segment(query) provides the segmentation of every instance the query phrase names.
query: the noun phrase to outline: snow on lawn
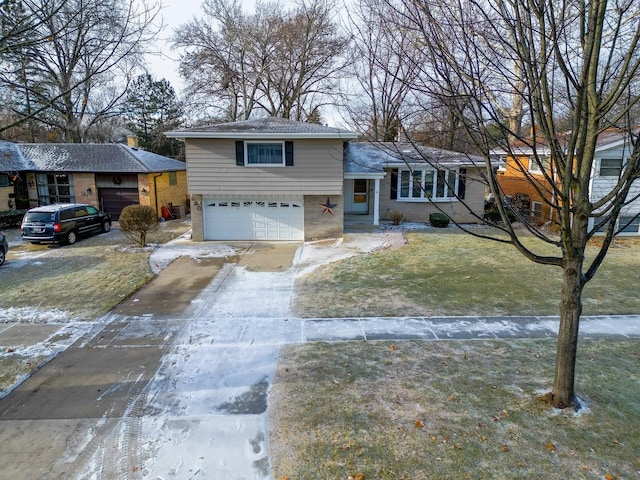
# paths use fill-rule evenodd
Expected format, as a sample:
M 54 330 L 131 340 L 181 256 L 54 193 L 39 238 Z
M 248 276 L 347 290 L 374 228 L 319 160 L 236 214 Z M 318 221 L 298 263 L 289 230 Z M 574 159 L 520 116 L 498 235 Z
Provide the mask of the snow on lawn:
M 5 397 L 30 376 L 33 371 L 45 364 L 83 337 L 91 338 L 103 325 L 92 322 L 73 322 L 75 323 L 57 324 L 36 327 L 30 325 L 11 323 L 0 324 L 0 330 L 11 338 L 13 343 L 9 345 L 2 345 L 0 349 L 0 363 L 3 367 L 0 377 L 0 398 Z M 14 329 L 19 331 L 17 335 L 12 334 Z M 66 315 L 66 321 L 70 320 Z M 40 312 L 44 314 L 49 312 Z
M 62 323 L 71 321 L 75 319 L 70 312 L 58 309 L 54 309 L 48 310 L 35 307 L 11 307 L 7 308 L 0 308 L 0 324 L 14 321 L 19 318 L 21 323 Z
M 195 315 L 191 314 L 140 398 L 144 408 L 142 417 L 134 418 L 124 415 L 110 438 L 123 448 L 128 443 L 144 459 L 140 464 L 143 476 L 155 479 L 182 478 L 270 478 L 266 441 L 266 406 L 268 390 L 274 375 L 279 348 L 283 342 L 301 339 L 274 329 L 276 321 L 289 317 L 289 302 L 295 278 L 318 267 L 348 257 L 404 243 L 402 232 L 348 235 L 344 240 L 301 244 L 292 267 L 282 272 L 254 272 L 239 266 L 223 269 L 193 302 L 200 306 Z M 234 256 L 246 249 L 222 244 L 192 242 L 182 237 L 152 250 L 149 264 L 156 274 L 180 256 L 199 258 Z M 40 342 L 38 354 L 54 354 L 94 327 L 89 322 L 65 325 L 62 330 L 70 335 L 64 342 Z M 98 452 L 85 467 L 94 474 L 109 468 Z M 24 313 L 38 319 L 44 313 L 32 311 Z M 64 312 L 50 313 L 53 318 L 63 319 Z
M 333 243 L 328 245 L 326 241 L 314 242 L 305 244 L 300 255 L 298 260 L 299 268 L 298 275 L 302 276 L 312 272 L 319 267 L 351 257 L 355 255 L 370 253 L 379 249 L 383 248 L 400 246 L 405 243 L 402 230 L 396 231 L 389 231 L 381 233 L 370 233 L 348 234 L 342 239 L 338 239 Z

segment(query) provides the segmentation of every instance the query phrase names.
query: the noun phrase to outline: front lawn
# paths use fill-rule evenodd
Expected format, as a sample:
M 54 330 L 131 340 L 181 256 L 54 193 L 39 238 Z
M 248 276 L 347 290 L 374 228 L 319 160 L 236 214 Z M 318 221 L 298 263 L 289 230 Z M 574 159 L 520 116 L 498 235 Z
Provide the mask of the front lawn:
M 407 234 L 408 244 L 401 248 L 380 250 L 371 254 L 349 258 L 317 270 L 297 282 L 294 309 L 297 315 L 304 317 L 477 315 L 557 315 L 560 297 L 561 268 L 539 265 L 528 260 L 511 246 L 477 238 L 450 230 L 445 233 L 436 233 L 432 230 Z M 633 240 L 618 240 L 611 249 L 603 265 L 594 280 L 587 285 L 584 292 L 584 314 L 627 314 L 640 312 L 640 298 L 637 294 L 637 286 L 640 282 L 640 244 Z M 543 254 L 554 253 L 547 246 L 538 246 L 538 251 Z M 588 255 L 594 256 L 596 248 L 590 247 Z
M 293 480 L 360 479 L 372 480 L 491 479 L 525 479 L 556 480 L 571 479 L 616 480 L 636 478 L 640 475 L 640 378 L 638 372 L 640 340 L 619 340 L 584 340 L 579 347 L 577 392 L 586 406 L 580 412 L 554 410 L 540 401 L 540 395 L 551 388 L 555 347 L 553 340 L 358 342 L 289 345 L 282 349 L 269 400 L 269 443 L 273 479 Z
M 70 246 L 44 245 L 32 245 L 26 242 L 11 244 L 7 262 L 2 268 L 0 274 L 0 321 L 41 322 L 80 320 L 95 320 L 106 313 L 153 278 L 148 261 L 152 248 L 142 249 L 123 236 L 119 230 L 115 229 L 107 233 L 85 238 Z M 149 235 L 149 242 L 164 243 L 180 235 L 189 229 L 189 225 L 178 221 L 161 224 L 159 229 Z

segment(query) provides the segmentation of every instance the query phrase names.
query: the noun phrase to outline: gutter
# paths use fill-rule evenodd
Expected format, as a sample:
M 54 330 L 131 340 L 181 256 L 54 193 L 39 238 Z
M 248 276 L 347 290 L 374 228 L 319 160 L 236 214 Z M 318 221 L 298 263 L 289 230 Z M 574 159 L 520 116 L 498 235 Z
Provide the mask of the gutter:
M 153 176 L 154 190 L 156 213 L 158 215 L 160 215 L 160 213 L 158 205 L 157 183 L 156 182 L 157 178 L 158 178 L 162 176 L 164 172 L 162 172 Z

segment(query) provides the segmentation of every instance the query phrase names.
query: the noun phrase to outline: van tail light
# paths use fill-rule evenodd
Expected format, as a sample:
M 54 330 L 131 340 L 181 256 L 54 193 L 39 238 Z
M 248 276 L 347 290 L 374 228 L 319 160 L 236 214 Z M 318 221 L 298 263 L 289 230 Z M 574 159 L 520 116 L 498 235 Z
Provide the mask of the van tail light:
M 59 223 L 54 223 L 53 226 L 53 231 L 56 232 L 60 232 L 61 230 L 61 224 Z

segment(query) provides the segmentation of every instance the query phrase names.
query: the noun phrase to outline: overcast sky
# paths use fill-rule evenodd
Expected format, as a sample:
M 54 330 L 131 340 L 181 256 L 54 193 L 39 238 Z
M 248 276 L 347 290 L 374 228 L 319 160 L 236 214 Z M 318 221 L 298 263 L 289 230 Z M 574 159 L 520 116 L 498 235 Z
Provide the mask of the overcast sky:
M 177 92 L 182 91 L 182 83 L 178 71 L 179 64 L 178 63 L 179 52 L 170 48 L 170 39 L 177 27 L 190 21 L 192 18 L 201 16 L 202 8 L 202 0 L 161 0 L 163 7 L 161 11 L 162 22 L 164 26 L 156 43 L 156 47 L 157 53 L 147 55 L 147 66 L 151 75 L 157 80 L 164 78 L 168 80 Z M 246 11 L 254 11 L 255 0 L 242 0 L 242 4 Z
M 183 82 L 179 75 L 179 51 L 170 49 L 170 40 L 174 32 L 179 26 L 188 22 L 195 17 L 200 17 L 202 13 L 202 0 L 161 0 L 163 6 L 161 13 L 163 28 L 159 35 L 156 44 L 156 53 L 146 55 L 148 72 L 157 80 L 164 78 L 170 82 L 177 94 L 181 94 L 183 87 Z M 322 111 L 323 118 L 333 126 L 339 126 L 340 120 L 332 109 L 325 107 Z M 255 0 L 241 0 L 245 12 L 253 12 L 255 8 Z M 295 2 L 293 0 L 283 0 L 282 5 Z

